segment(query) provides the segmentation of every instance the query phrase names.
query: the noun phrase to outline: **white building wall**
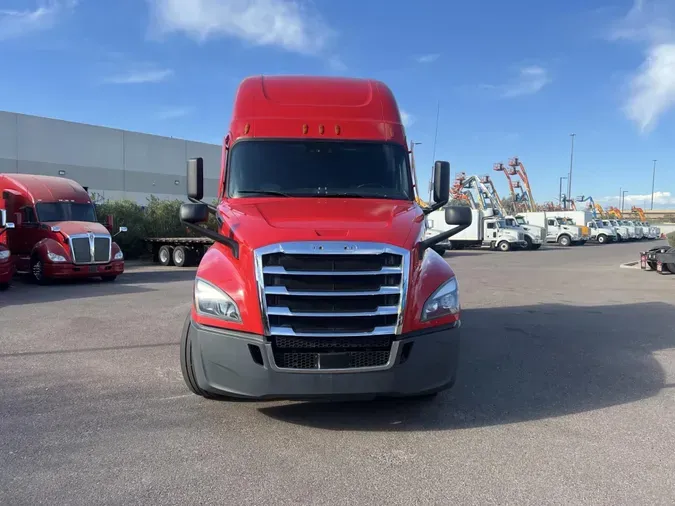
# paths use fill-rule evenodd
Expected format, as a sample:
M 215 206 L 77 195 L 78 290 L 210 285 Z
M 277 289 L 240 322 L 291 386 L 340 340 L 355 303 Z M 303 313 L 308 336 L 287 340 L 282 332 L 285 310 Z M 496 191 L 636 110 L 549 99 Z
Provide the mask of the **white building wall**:
M 217 145 L 171 138 L 14 113 L 0 111 L 0 172 L 41 174 L 66 177 L 74 180 L 108 199 L 130 199 L 144 205 L 151 194 L 159 198 L 186 200 L 186 163 L 189 158 L 201 156 L 204 160 L 205 200 L 211 200 L 216 197 L 220 169 L 221 147 Z

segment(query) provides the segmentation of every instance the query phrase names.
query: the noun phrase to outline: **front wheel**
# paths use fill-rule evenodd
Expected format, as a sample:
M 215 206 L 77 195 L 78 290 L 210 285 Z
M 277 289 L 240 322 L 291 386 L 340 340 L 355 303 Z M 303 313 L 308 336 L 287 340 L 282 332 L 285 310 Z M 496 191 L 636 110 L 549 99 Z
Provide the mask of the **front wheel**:
M 569 247 L 571 244 L 571 239 L 569 236 L 563 235 L 558 240 L 559 245 L 565 247 Z
M 36 255 L 31 259 L 30 266 L 30 274 L 31 278 L 35 283 L 43 285 L 48 283 L 48 279 L 44 273 L 44 265 L 40 257 Z
M 598 236 L 597 240 L 599 244 L 604 244 L 608 241 L 608 237 L 606 235 L 602 234 Z
M 195 372 L 193 360 L 192 345 L 192 341 L 190 336 L 191 318 L 188 313 L 183 329 L 180 347 L 180 360 L 182 375 L 185 383 L 191 392 L 207 399 L 222 400 L 230 399 L 225 396 L 210 393 L 204 390 L 199 386 Z
M 511 246 L 509 242 L 507 241 L 503 241 L 498 244 L 498 246 L 499 250 L 503 252 L 508 252 L 511 248 Z
M 534 249 L 532 240 L 529 236 L 525 235 L 524 239 L 526 243 L 525 249 L 530 250 Z

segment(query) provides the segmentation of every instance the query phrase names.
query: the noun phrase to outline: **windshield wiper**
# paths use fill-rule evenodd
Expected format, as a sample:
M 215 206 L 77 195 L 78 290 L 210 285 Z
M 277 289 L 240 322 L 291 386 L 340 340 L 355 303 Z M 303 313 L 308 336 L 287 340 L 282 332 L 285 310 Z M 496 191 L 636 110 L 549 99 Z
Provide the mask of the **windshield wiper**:
M 271 190 L 237 190 L 236 194 L 252 194 L 265 195 L 276 196 L 291 197 L 291 195 L 283 192 Z

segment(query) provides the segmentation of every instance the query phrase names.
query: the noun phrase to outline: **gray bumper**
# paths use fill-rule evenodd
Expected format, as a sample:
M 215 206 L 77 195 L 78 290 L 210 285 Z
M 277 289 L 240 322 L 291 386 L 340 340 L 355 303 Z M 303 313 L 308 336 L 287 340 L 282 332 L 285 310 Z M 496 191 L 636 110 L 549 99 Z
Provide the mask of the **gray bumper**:
M 196 379 L 202 389 L 212 393 L 254 399 L 297 399 L 418 395 L 442 390 L 449 387 L 454 383 L 458 361 L 460 334 L 460 324 L 404 335 L 394 343 L 388 364 L 379 370 L 359 371 L 345 369 L 334 372 L 319 372 L 315 370 L 279 369 L 275 366 L 272 344 L 262 336 L 199 326 L 190 322 L 189 330 L 192 343 L 192 354 Z

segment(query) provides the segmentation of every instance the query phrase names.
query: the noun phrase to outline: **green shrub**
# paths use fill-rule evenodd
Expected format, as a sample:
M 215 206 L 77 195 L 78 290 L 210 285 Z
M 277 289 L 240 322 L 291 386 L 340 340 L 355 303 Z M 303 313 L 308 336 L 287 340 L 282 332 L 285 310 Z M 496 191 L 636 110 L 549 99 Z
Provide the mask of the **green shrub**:
M 672 232 L 668 234 L 667 233 L 666 237 L 670 246 L 671 247 L 675 248 L 675 232 Z
M 143 239 L 157 237 L 193 237 L 201 235 L 180 224 L 179 212 L 182 201 L 178 199 L 172 200 L 163 200 L 151 195 L 146 206 L 142 206 L 131 200 L 106 200 L 99 195 L 92 193 L 91 198 L 95 205 L 98 219 L 101 223 L 105 224 L 108 215 L 112 215 L 114 219 L 114 227 L 113 234 L 116 234 L 121 226 L 127 227 L 127 232 L 116 235 L 115 239 L 124 253 L 126 259 L 135 259 L 149 253 L 150 249 Z M 215 217 L 211 214 L 207 223 L 207 227 L 213 230 L 217 229 Z

